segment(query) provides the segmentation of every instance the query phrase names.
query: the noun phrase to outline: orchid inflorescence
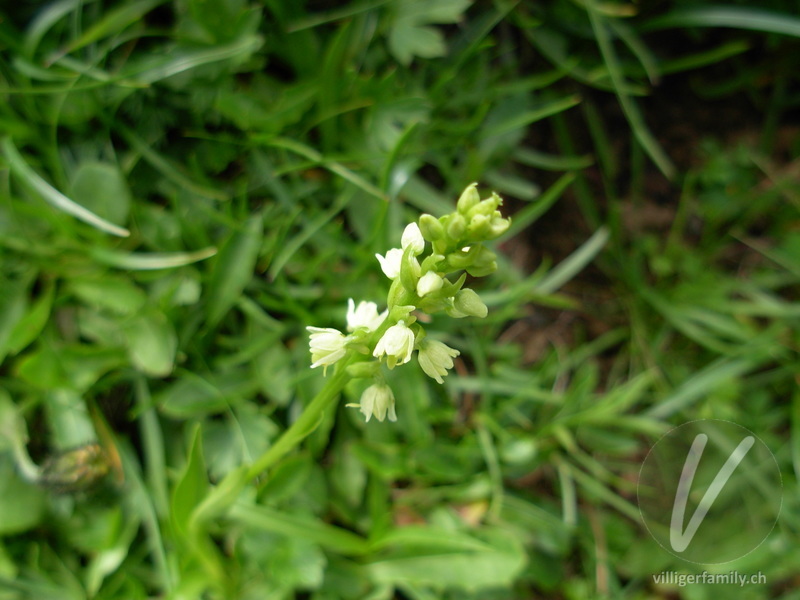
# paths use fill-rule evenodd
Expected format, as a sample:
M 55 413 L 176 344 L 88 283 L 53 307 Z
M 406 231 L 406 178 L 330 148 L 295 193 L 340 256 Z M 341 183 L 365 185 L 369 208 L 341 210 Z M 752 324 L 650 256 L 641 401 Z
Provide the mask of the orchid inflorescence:
M 495 239 L 508 230 L 511 222 L 497 210 L 503 200 L 495 193 L 481 201 L 476 184 L 470 184 L 461 195 L 455 211 L 439 218 L 424 213 L 417 223 L 408 224 L 402 235 L 401 246 L 376 257 L 384 274 L 392 281 L 387 299 L 387 309 L 380 313 L 374 302 L 349 300 L 346 318 L 348 334 L 332 328 L 309 327 L 312 368 L 323 366 L 323 371 L 343 359 L 349 375 L 355 378 L 373 378 L 373 383 L 362 394 L 359 403 L 346 405 L 359 408 L 368 422 L 373 415 L 381 422 L 388 416 L 390 421 L 397 421 L 394 396 L 382 373 L 382 364 L 389 369 L 408 363 L 416 350 L 418 363 L 426 374 L 441 384 L 460 353 L 442 342 L 428 338 L 427 333 L 414 315 L 415 311 L 430 314 L 444 312 L 453 318 L 474 317 L 484 318 L 488 311 L 476 292 L 464 286 L 467 274 L 476 277 L 485 276 L 497 270 L 496 255 L 484 246 L 483 242 Z M 452 282 L 447 275 L 463 272 Z

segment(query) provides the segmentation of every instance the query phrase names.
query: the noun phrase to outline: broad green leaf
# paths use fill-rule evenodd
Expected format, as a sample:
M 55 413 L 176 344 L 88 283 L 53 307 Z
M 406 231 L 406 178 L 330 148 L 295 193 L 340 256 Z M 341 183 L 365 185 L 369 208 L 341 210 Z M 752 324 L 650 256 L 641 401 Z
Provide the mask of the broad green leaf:
M 44 404 L 50 431 L 51 444 L 58 450 L 69 450 L 96 441 L 97 437 L 86 403 L 83 397 L 75 391 L 63 388 L 50 390 L 45 396 Z
M 391 31 L 389 41 L 389 46 L 393 54 L 399 62 L 408 66 L 416 55 L 421 58 L 437 58 L 445 55 L 446 47 L 443 34 L 438 29 L 428 26 L 421 26 L 409 20 L 398 21 Z
M 127 183 L 116 165 L 97 162 L 85 162 L 79 166 L 73 177 L 71 185 L 71 194 L 73 199 L 83 207 L 107 221 L 120 226 L 124 225 L 127 220 L 132 198 Z
M 37 526 L 43 517 L 45 505 L 45 494 L 42 489 L 31 483 L 24 481 L 17 473 L 9 454 L 0 454 L 0 498 L 0 536 L 15 535 Z
M 457 23 L 471 3 L 471 0 L 396 0 L 393 5 L 395 18 L 389 33 L 389 48 L 396 59 L 404 65 L 410 64 L 414 57 L 433 58 L 444 56 L 446 52 L 446 47 L 443 34 L 437 28 L 428 26 L 433 24 Z
M 155 396 L 155 401 L 163 413 L 171 417 L 183 419 L 200 417 L 226 410 L 235 405 L 239 404 L 246 398 L 255 393 L 258 388 L 258 382 L 248 374 L 247 370 L 237 369 L 225 373 L 202 377 L 191 373 L 186 373 L 179 379 L 167 387 Z
M 416 551 L 412 553 L 369 563 L 364 567 L 372 583 L 398 585 L 413 584 L 443 588 L 455 588 L 473 591 L 490 588 L 507 587 L 518 577 L 526 562 L 525 550 L 517 541 L 505 534 L 495 533 L 491 550 L 452 552 L 447 553 Z
M 145 374 L 156 377 L 162 377 L 172 373 L 177 345 L 177 338 L 172 324 L 163 313 L 152 311 L 135 317 L 124 325 L 124 331 L 129 357 L 134 366 Z
M 71 279 L 68 284 L 69 291 L 89 305 L 95 307 L 108 310 L 119 315 L 130 315 L 136 313 L 147 302 L 147 297 L 143 291 L 127 278 L 106 274 L 101 277 L 93 278 L 81 278 Z

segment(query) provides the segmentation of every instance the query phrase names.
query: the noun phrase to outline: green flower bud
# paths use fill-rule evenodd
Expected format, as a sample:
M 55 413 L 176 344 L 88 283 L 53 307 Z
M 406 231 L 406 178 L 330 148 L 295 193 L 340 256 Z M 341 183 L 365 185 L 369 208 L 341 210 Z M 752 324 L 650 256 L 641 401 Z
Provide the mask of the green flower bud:
M 463 269 L 473 264 L 473 255 L 470 251 L 466 252 L 459 250 L 449 254 L 446 258 L 447 263 L 455 269 Z
M 459 213 L 453 213 L 447 225 L 447 231 L 446 231 L 448 238 L 454 242 L 456 242 L 462 239 L 467 228 L 467 222 L 463 215 Z
M 474 258 L 471 264 L 476 267 L 483 267 L 495 263 L 496 259 L 496 254 L 484 246 L 482 245 L 477 245 L 474 254 Z
M 483 246 L 480 246 L 471 265 L 465 268 L 469 274 L 476 277 L 482 277 L 490 274 L 497 270 L 496 256 L 494 253 Z
M 484 277 L 489 275 L 493 273 L 497 270 L 497 265 L 495 261 L 485 266 L 471 266 L 466 269 L 469 274 L 474 277 Z
M 465 188 L 457 202 L 457 209 L 459 213 L 466 214 L 475 206 L 480 202 L 480 197 L 477 188 L 477 183 L 473 183 Z
M 444 237 L 445 233 L 444 228 L 440 221 L 431 215 L 429 214 L 422 214 L 419 220 L 419 227 L 424 239 L 431 242 L 438 240 Z
M 488 314 L 488 309 L 485 304 L 481 301 L 477 293 L 468 288 L 463 288 L 454 296 L 454 308 L 458 311 L 467 315 L 481 318 L 485 318 Z
M 489 230 L 489 237 L 486 239 L 494 239 L 505 233 L 509 228 L 511 224 L 511 220 L 502 217 L 501 213 L 499 211 L 495 211 L 492 217 Z
M 501 197 L 494 192 L 493 192 L 491 197 L 481 201 L 473 206 L 468 212 L 466 216 L 470 219 L 478 215 L 491 216 L 503 202 Z
M 477 214 L 471 218 L 467 229 L 467 233 L 470 239 L 482 241 L 487 239 L 490 230 L 491 220 L 489 216 L 481 214 Z

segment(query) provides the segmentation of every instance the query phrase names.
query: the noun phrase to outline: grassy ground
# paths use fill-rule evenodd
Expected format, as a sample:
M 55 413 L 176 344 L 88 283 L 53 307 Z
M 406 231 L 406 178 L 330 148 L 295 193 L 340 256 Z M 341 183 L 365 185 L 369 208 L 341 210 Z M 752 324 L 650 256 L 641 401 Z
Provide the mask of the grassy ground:
M 0 599 L 157 598 L 327 599 L 730 598 L 798 598 L 800 426 L 798 374 L 800 251 L 797 125 L 789 118 L 798 105 L 796 61 L 800 23 L 790 2 L 737 2 L 724 6 L 674 0 L 648 5 L 555 1 L 383 0 L 346 3 L 62 0 L 0 9 Z M 373 255 L 397 246 L 404 226 L 424 213 L 450 214 L 462 189 L 473 180 L 503 196 L 513 226 L 496 243 L 498 271 L 470 281 L 490 310 L 485 320 L 436 316 L 424 326 L 462 353 L 442 386 L 412 363 L 387 373 L 397 402 L 397 423 L 369 421 L 344 402 L 357 402 L 361 389 L 351 384 L 303 442 L 280 453 L 282 435 L 331 379 L 310 366 L 306 325 L 343 328 L 348 297 L 384 304 L 389 285 Z M 663 550 L 641 523 L 636 484 L 646 452 L 670 428 L 696 419 L 724 419 L 752 429 L 775 455 L 783 483 L 759 479 L 759 497 L 783 499 L 780 519 L 764 544 L 737 561 L 715 567 L 687 562 Z M 652 575 L 671 570 L 685 574 L 733 571 L 764 574 L 767 582 L 742 587 L 656 583 Z M 746 530 L 734 500 L 724 530 Z

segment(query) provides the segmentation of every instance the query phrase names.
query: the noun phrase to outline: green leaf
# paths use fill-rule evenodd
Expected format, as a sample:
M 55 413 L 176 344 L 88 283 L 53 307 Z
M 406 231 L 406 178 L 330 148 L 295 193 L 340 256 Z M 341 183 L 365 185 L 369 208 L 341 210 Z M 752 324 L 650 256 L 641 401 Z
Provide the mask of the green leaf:
M 45 286 L 39 297 L 16 322 L 11 331 L 7 343 L 7 351 L 13 355 L 18 353 L 34 341 L 42 331 L 47 323 L 50 316 L 53 303 L 55 286 L 51 283 Z M 0 356 L 2 356 L 2 350 L 0 350 Z
M 38 525 L 43 517 L 45 505 L 45 493 L 40 488 L 22 479 L 17 473 L 9 454 L 2 454 L 0 458 L 0 510 L 0 536 L 14 535 L 28 530 Z
M 0 278 L 0 284 L 3 288 L 0 292 L 0 364 L 10 349 L 12 338 L 16 329 L 26 310 L 26 298 L 27 292 L 25 283 L 19 280 L 8 281 Z
M 211 413 L 221 412 L 232 406 L 240 403 L 258 389 L 258 383 L 244 370 L 237 369 L 229 372 L 202 377 L 192 373 L 187 373 L 158 394 L 155 399 L 162 412 L 170 417 L 184 419 L 201 417 Z
M 208 290 L 208 322 L 211 327 L 215 326 L 236 302 L 253 276 L 261 245 L 263 233 L 263 217 L 257 214 L 250 217 L 241 229 L 233 233 L 222 247 L 214 266 Z
M 153 311 L 141 315 L 126 323 L 124 329 L 128 353 L 131 361 L 135 367 L 144 373 L 156 377 L 162 377 L 171 373 L 173 368 L 177 344 L 177 338 L 172 324 L 163 313 Z
M 410 64 L 414 57 L 434 58 L 446 55 L 446 46 L 443 34 L 436 28 L 427 25 L 434 24 L 457 23 L 471 3 L 471 0 L 398 0 L 394 3 L 395 19 L 389 34 L 389 48 L 397 60 L 405 65 Z
M 217 252 L 216 248 L 209 247 L 191 252 L 151 253 L 138 253 L 99 248 L 93 248 L 88 251 L 94 260 L 100 263 L 122 269 L 129 270 L 159 270 L 188 265 L 214 256 Z
M 6 137 L 2 141 L 1 145 L 12 171 L 21 179 L 40 194 L 45 200 L 58 209 L 104 232 L 121 237 L 128 237 L 131 233 L 126 229 L 118 226 L 102 218 L 64 195 L 48 183 L 27 164 L 14 145 L 10 138 Z
M 678 9 L 644 23 L 643 27 L 645 31 L 673 28 L 700 27 L 733 28 L 758 31 L 768 33 L 777 33 L 800 38 L 800 19 L 795 14 L 783 13 L 747 7 L 706 6 L 682 9 Z
M 491 538 L 492 548 L 484 551 L 469 551 L 444 553 L 416 550 L 410 554 L 373 562 L 364 567 L 372 583 L 398 585 L 411 584 L 472 590 L 510 586 L 525 566 L 526 560 L 524 549 L 513 537 L 499 532 L 492 532 Z
M 119 315 L 130 315 L 136 313 L 144 305 L 147 300 L 145 293 L 136 285 L 126 278 L 106 274 L 101 277 L 89 279 L 73 279 L 69 281 L 68 287 L 69 291 L 89 305 L 95 307 L 108 310 Z
M 135 2 L 124 4 L 114 10 L 109 11 L 98 21 L 84 32 L 81 36 L 70 43 L 64 50 L 65 55 L 85 46 L 111 35 L 118 35 L 126 28 L 142 21 L 142 17 L 160 4 L 167 0 L 140 0 Z
M 256 506 L 238 502 L 232 509 L 229 516 L 233 521 L 254 529 L 271 532 L 312 541 L 330 549 L 344 554 L 355 555 L 365 554 L 368 550 L 368 542 L 363 538 L 349 531 L 327 524 L 320 520 L 273 509 L 263 506 Z
M 75 201 L 90 211 L 109 222 L 122 226 L 127 220 L 131 202 L 131 193 L 125 180 L 116 165 L 97 162 L 86 162 L 79 166 L 72 180 L 71 193 Z
M 400 21 L 392 28 L 389 39 L 389 46 L 392 53 L 399 62 L 408 66 L 416 55 L 422 58 L 434 58 L 444 56 L 446 52 L 446 47 L 443 35 L 437 28 L 426 26 L 420 26 L 408 21 Z
M 187 462 L 180 477 L 173 490 L 171 505 L 171 522 L 176 533 L 185 540 L 189 537 L 189 524 L 193 511 L 205 497 L 209 487 L 209 483 L 202 448 L 201 428 L 198 424 L 194 429 Z

